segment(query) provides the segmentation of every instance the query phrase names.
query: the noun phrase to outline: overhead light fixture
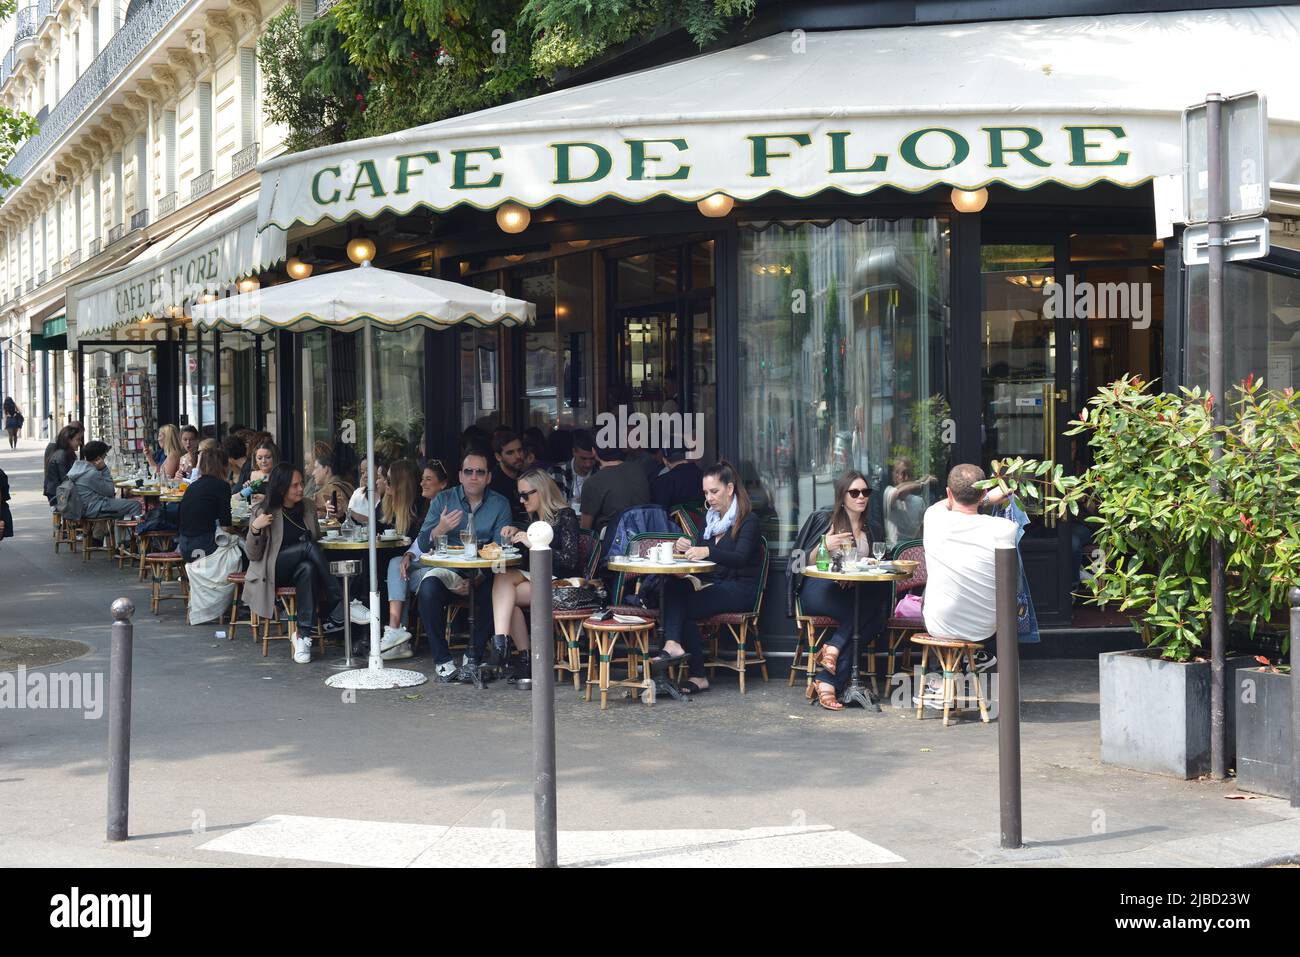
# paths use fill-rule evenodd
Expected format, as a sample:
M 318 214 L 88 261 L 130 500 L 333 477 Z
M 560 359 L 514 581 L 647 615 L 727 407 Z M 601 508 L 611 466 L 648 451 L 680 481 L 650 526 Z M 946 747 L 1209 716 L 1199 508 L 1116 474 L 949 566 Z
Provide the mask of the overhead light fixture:
M 957 188 L 953 188 L 950 195 L 952 204 L 957 211 L 963 213 L 977 213 L 984 209 L 988 200 L 988 192 L 986 188 L 982 188 L 973 191 Z
M 570 247 L 579 249 L 587 247 L 590 243 L 590 239 L 581 239 L 577 240 L 571 240 L 567 243 Z
M 250 293 L 260 288 L 260 281 L 255 277 L 249 276 L 238 281 L 237 286 L 240 293 Z
M 569 310 L 567 306 L 563 304 L 557 304 L 555 311 L 556 317 L 563 317 L 568 315 Z
M 520 233 L 528 227 L 531 219 L 531 212 L 526 208 L 514 203 L 506 203 L 496 210 L 496 221 L 498 225 L 504 232 L 512 234 Z
M 364 236 L 358 236 L 350 240 L 347 246 L 347 257 L 355 264 L 360 265 L 369 262 L 375 258 L 376 248 L 374 241 Z
M 504 257 L 508 262 L 515 263 L 521 262 L 525 258 L 524 254 L 508 254 Z
M 208 292 L 203 294 L 200 301 L 204 304 L 209 304 L 215 302 L 218 298 L 216 294 Z
M 286 261 L 286 271 L 290 278 L 295 280 L 308 278 L 312 274 L 313 264 L 303 260 L 303 246 L 300 244 L 292 257 Z
M 734 206 L 734 200 L 724 193 L 718 192 L 711 195 L 697 202 L 697 207 L 704 216 L 714 218 L 721 218 L 727 216 L 732 210 Z
M 463 260 L 459 264 L 459 272 L 462 277 L 468 274 L 470 267 L 470 262 Z

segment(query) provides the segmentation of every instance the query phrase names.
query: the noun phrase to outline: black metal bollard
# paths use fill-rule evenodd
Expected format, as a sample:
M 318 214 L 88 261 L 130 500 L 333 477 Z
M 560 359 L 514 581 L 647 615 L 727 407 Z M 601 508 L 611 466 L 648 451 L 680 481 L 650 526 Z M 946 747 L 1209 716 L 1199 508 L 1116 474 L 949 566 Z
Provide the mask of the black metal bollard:
M 135 608 L 130 599 L 123 597 L 114 601 L 111 608 L 114 621 L 112 626 L 109 692 L 109 731 L 107 841 L 126 841 L 128 836 L 129 780 L 133 627 L 131 621 Z
M 540 868 L 558 867 L 556 791 L 556 762 L 554 696 L 554 643 L 553 594 L 550 585 L 552 570 L 552 553 L 549 547 L 551 528 L 539 522 L 543 527 L 536 536 L 529 530 L 531 544 L 529 566 L 532 584 L 531 599 L 530 653 L 532 660 L 532 699 L 533 713 L 535 865 Z
M 1300 669 L 1296 669 L 1300 661 L 1300 654 L 1297 650 L 1297 643 L 1300 638 L 1300 588 L 1292 588 L 1289 593 L 1290 605 L 1290 638 L 1289 657 L 1291 665 L 1291 693 L 1292 779 L 1290 803 L 1292 807 L 1300 807 Z
M 1018 553 L 1014 547 L 997 548 L 995 555 L 995 585 L 996 593 L 998 712 L 1000 814 L 1001 848 L 1022 848 L 1022 804 L 1020 742 L 1020 712 L 1017 590 L 1019 579 Z

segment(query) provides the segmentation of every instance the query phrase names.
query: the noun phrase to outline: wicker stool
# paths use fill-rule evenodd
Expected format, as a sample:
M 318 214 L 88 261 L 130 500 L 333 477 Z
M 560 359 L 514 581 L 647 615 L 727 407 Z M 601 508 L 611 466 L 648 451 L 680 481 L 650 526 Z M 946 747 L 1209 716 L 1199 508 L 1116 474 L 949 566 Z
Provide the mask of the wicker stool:
M 260 618 L 250 612 L 254 637 L 256 641 L 258 623 L 262 628 L 262 656 L 267 657 L 270 640 L 295 638 L 298 631 L 296 597 L 296 589 L 292 587 L 276 587 L 275 598 L 284 614 L 284 625 L 283 634 L 270 635 L 271 618 Z
M 176 599 L 188 602 L 188 586 L 184 571 L 185 560 L 179 552 L 147 552 L 145 559 L 151 574 L 151 612 L 156 615 L 160 601 Z M 163 584 L 175 581 L 179 583 L 178 591 L 168 594 L 163 591 Z M 173 578 L 173 569 L 177 574 L 178 578 Z
M 114 522 L 115 530 L 126 530 L 128 534 L 125 542 L 118 542 L 115 534 L 116 556 L 119 570 L 123 568 L 126 562 L 135 562 L 137 549 L 136 530 L 141 523 L 140 519 L 127 519 Z
M 942 701 L 944 727 L 950 726 L 950 709 L 959 712 L 963 710 L 962 705 L 977 701 L 982 721 L 989 724 L 987 704 L 975 669 L 974 654 L 983 648 L 982 643 L 948 638 L 934 637 L 924 633 L 917 633 L 910 636 L 911 642 L 922 647 L 920 670 L 922 674 L 922 685 L 917 695 L 917 719 L 923 718 L 924 705 L 928 701 Z M 927 692 L 924 683 L 925 670 L 932 648 L 942 669 L 943 683 L 941 692 Z M 962 674 L 960 666 L 964 656 L 966 660 L 970 676 L 975 682 L 975 695 L 957 694 L 957 678 Z
M 564 611 L 553 611 L 554 626 L 556 631 L 554 667 L 557 672 L 566 671 L 572 674 L 575 691 L 581 693 L 582 682 L 581 673 L 582 668 L 580 643 L 582 624 L 592 613 L 591 609 Z
M 112 521 L 107 519 L 97 519 L 83 518 L 78 524 L 78 533 L 81 539 L 81 548 L 84 561 L 89 562 L 92 551 L 104 551 L 112 562 L 115 547 L 112 543 L 113 530 Z M 109 544 L 99 545 L 94 545 L 94 530 L 97 523 L 102 527 L 107 523 Z
M 177 533 L 173 531 L 154 530 L 137 534 L 137 542 L 139 550 L 139 581 L 145 581 L 146 565 L 146 556 L 151 552 L 173 551 Z
M 593 681 L 599 686 L 601 711 L 607 709 L 610 686 L 627 687 L 634 698 L 639 694 L 647 691 L 646 702 L 653 704 L 653 682 L 648 673 L 640 678 L 642 660 L 648 655 L 650 637 L 655 627 L 653 620 L 639 624 L 628 624 L 615 621 L 596 621 L 588 617 L 580 624 L 589 636 L 588 674 L 585 700 L 590 701 Z M 628 677 L 624 680 L 611 682 L 610 670 L 613 649 L 620 636 L 627 642 Z
M 227 640 L 234 640 L 236 636 L 236 628 L 239 622 L 238 611 L 245 578 L 245 572 L 237 572 L 227 575 L 227 582 L 233 586 L 232 601 L 227 631 Z M 256 639 L 256 629 L 254 625 L 253 629 L 254 639 Z M 252 625 L 250 610 L 250 626 Z

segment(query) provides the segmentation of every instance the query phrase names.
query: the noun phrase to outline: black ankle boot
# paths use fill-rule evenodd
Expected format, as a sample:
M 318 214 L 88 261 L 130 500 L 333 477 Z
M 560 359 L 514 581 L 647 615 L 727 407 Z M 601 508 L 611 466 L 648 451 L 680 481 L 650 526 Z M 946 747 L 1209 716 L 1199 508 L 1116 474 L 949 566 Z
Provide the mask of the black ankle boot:
M 508 636 L 503 634 L 496 634 L 492 636 L 486 664 L 492 668 L 498 668 L 505 664 L 509 659 L 510 640 Z
M 472 683 L 477 690 L 483 690 L 485 686 L 482 674 L 482 668 L 480 662 L 476 659 L 466 657 L 460 669 L 459 680 L 463 683 Z
M 513 684 L 520 680 L 531 680 L 531 650 L 518 651 L 512 663 L 510 676 L 507 682 Z

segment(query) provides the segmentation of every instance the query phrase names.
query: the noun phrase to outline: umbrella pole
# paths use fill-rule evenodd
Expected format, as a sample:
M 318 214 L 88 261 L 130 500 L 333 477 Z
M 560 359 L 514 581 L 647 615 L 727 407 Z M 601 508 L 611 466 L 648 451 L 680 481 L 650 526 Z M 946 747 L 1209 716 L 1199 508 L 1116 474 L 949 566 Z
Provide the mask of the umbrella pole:
M 371 512 L 368 524 L 368 557 L 370 590 L 369 599 L 370 619 L 369 670 L 383 670 L 383 663 L 380 647 L 380 598 L 378 588 L 378 571 L 376 538 L 379 509 L 375 499 L 374 422 L 373 406 L 374 400 L 373 373 L 373 323 L 368 321 L 364 324 L 365 402 L 365 412 L 367 443 L 367 500 Z

